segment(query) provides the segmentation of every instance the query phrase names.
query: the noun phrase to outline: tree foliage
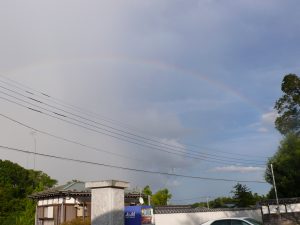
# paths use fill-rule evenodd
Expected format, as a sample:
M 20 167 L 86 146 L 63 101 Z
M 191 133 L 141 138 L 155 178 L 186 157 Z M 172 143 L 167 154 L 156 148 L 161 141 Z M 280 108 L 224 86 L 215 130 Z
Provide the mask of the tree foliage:
M 26 197 L 36 191 L 40 191 L 53 186 L 57 181 L 52 179 L 47 175 L 40 171 L 27 170 L 15 163 L 8 161 L 4 161 L 0 160 L 0 224 L 4 225 L 8 224 L 12 224 L 25 225 L 33 224 L 34 218 L 35 204 L 30 200 Z
M 199 207 L 203 207 L 207 208 L 209 204 L 210 209 L 211 208 L 229 208 L 232 204 L 234 207 L 234 204 L 235 200 L 233 198 L 229 197 L 219 197 L 209 201 L 207 206 L 207 202 L 201 202 L 192 204 L 193 209 L 194 208 Z
M 271 165 L 272 163 L 275 177 L 278 194 L 279 197 L 300 197 L 300 191 L 298 185 L 300 182 L 300 131 L 300 78 L 294 74 L 288 74 L 283 79 L 281 89 L 284 94 L 276 103 L 274 108 L 278 111 L 278 116 L 275 122 L 275 126 L 284 137 L 280 144 L 277 151 L 273 157 L 268 160 L 265 178 L 268 183 L 273 184 L 271 169 Z M 275 196 L 274 189 L 272 188 L 269 193 L 269 197 L 274 198 Z
M 300 135 L 300 79 L 297 75 L 293 74 L 289 74 L 284 77 L 282 82 L 281 89 L 284 93 L 282 97 L 277 100 L 274 108 L 278 111 L 278 116 L 275 122 L 276 127 L 281 134 L 286 135 L 291 132 Z
M 273 157 L 269 159 L 265 176 L 266 181 L 272 185 L 273 183 L 271 171 L 271 164 L 273 164 L 273 169 L 275 177 L 278 195 L 278 197 L 284 198 L 291 197 L 300 197 L 300 191 L 299 187 L 300 181 L 300 139 L 298 135 L 290 133 L 282 140 L 279 147 L 277 152 Z M 273 188 L 270 192 L 269 197 L 273 198 L 275 197 Z
M 168 189 L 163 189 L 159 190 L 154 194 L 153 195 L 151 189 L 149 185 L 147 185 L 143 190 L 143 194 L 148 195 L 146 196 L 151 196 L 151 205 L 156 206 L 163 206 L 167 205 L 169 200 L 171 199 L 172 195 L 169 191 Z M 147 200 L 145 202 L 147 205 Z
M 91 225 L 91 221 L 88 219 L 87 218 L 84 220 L 80 218 L 78 218 L 74 219 L 74 220 L 63 223 L 60 225 Z
M 142 192 L 144 195 L 152 197 L 150 196 L 152 196 L 152 192 L 150 186 L 148 185 L 146 186 L 145 186 Z M 148 199 L 147 197 L 146 199 L 144 199 L 145 204 L 148 205 L 149 204 Z
M 219 197 L 211 201 L 209 201 L 209 207 L 212 208 L 228 208 L 231 206 L 229 205 L 234 205 L 234 199 L 233 199 L 229 197 Z
M 237 207 L 247 207 L 255 205 L 258 199 L 256 198 L 259 198 L 257 194 L 253 194 L 247 186 L 239 183 L 238 183 L 233 187 L 234 189 L 232 190 L 233 196 L 234 201 Z
M 167 205 L 169 200 L 170 200 L 172 196 L 168 189 L 162 189 L 158 191 L 153 195 L 152 196 L 152 204 L 155 206 L 163 206 Z

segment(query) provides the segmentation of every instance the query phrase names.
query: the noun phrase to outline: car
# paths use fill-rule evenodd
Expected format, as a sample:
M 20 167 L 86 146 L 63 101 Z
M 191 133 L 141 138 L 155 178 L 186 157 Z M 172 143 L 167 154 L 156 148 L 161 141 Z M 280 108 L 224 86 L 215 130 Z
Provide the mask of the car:
M 200 225 L 262 225 L 262 223 L 251 218 L 245 217 L 241 217 L 243 218 L 227 218 L 212 220 L 206 222 Z

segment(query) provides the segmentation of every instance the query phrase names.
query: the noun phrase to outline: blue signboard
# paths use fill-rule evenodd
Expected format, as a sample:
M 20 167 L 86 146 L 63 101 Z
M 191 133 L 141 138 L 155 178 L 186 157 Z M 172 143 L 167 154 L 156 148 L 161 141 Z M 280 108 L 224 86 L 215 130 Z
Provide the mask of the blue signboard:
M 141 206 L 125 206 L 124 216 L 125 218 L 125 225 L 141 225 Z
M 125 225 L 142 225 L 151 224 L 153 211 L 151 206 L 125 206 L 124 215 L 125 221 Z

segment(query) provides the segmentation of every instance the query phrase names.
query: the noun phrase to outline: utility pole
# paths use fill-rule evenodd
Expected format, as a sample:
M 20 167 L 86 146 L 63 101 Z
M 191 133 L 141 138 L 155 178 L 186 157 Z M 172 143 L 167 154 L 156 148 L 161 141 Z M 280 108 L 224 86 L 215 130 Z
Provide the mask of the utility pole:
M 33 170 L 35 170 L 36 164 L 36 132 L 35 131 L 31 131 L 30 134 L 32 135 L 34 142 L 34 163 Z
M 209 209 L 210 208 L 209 205 L 209 197 L 206 198 L 207 202 L 207 208 Z
M 275 193 L 276 200 L 277 206 L 277 212 L 279 216 L 280 214 L 279 202 L 278 198 L 276 185 L 274 173 L 273 168 L 273 164 L 271 164 L 271 170 L 273 182 L 273 185 Z

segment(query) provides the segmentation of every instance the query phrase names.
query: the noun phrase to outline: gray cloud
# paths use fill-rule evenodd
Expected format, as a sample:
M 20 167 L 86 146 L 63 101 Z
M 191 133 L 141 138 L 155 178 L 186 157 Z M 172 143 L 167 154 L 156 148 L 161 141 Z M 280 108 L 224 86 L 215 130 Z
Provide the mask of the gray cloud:
M 274 114 L 269 110 L 280 95 L 280 82 L 283 74 L 290 71 L 298 72 L 299 44 L 299 3 L 295 1 L 284 2 L 280 1 L 218 1 L 214 0 L 196 1 L 140 1 L 136 0 L 128 1 L 43 1 L 4 1 L 0 3 L 1 50 L 0 57 L 0 72 L 22 83 L 99 114 L 101 123 L 111 117 L 114 126 L 131 130 L 147 136 L 156 136 L 160 142 L 164 142 L 180 147 L 184 153 L 191 148 L 182 143 L 191 143 L 209 148 L 193 148 L 222 156 L 217 150 L 228 151 L 233 154 L 269 155 L 273 154 L 280 138 L 271 125 Z M 138 146 L 78 128 L 28 111 L 1 101 L 1 112 L 39 128 L 101 148 L 128 156 L 133 159 L 115 157 L 57 141 L 37 134 L 38 151 L 133 167 L 198 175 L 217 165 L 201 160 L 189 160 Z M 180 193 L 179 188 L 191 188 L 191 182 L 162 176 L 149 176 L 97 167 L 52 161 L 38 158 L 37 166 L 63 182 L 72 178 L 87 180 L 110 178 L 127 179 L 137 185 L 153 184 L 157 189 L 161 186 L 172 186 L 174 192 Z M 32 149 L 33 141 L 30 132 L 1 119 L 1 142 L 13 146 Z M 22 157 L 2 150 L 1 156 L 32 167 L 32 154 Z M 204 189 L 225 192 L 210 184 L 198 184 Z M 263 193 L 268 188 L 253 187 Z M 269 132 L 259 133 L 258 129 L 264 130 Z M 200 191 L 192 188 L 195 193 Z

